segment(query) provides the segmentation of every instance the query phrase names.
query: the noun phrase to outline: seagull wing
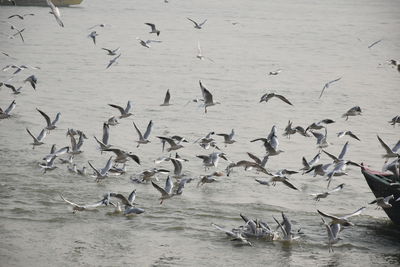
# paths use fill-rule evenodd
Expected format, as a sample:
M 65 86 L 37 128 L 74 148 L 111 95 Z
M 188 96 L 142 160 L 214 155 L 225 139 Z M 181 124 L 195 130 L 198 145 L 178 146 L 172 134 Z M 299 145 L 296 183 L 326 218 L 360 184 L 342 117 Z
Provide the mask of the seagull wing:
M 149 26 L 150 26 L 152 31 L 156 31 L 156 29 L 155 24 L 151 23 L 144 23 Z
M 164 103 L 164 105 L 168 105 L 170 100 L 170 94 L 169 89 L 168 89 L 165 96 L 164 101 L 163 105 Z
M 171 194 L 173 188 L 173 184 L 172 180 L 170 176 L 169 175 L 166 181 L 165 189 L 165 193 L 166 191 L 168 195 Z
M 169 194 L 162 188 L 156 184 L 152 181 L 151 181 L 154 188 L 155 188 L 160 192 L 162 196 L 168 196 Z
M 293 105 L 288 99 L 281 95 L 275 94 L 275 96 L 283 101 L 288 104 L 293 106 Z
M 100 172 L 92 165 L 90 161 L 88 161 L 89 166 L 94 170 L 97 176 L 101 176 Z
M 125 112 L 125 110 L 120 106 L 113 104 L 107 104 L 110 106 L 114 108 L 117 108 L 120 112 L 122 116 Z
M 364 211 L 365 208 L 366 210 L 366 207 L 362 207 L 360 208 L 354 212 L 348 215 L 343 216 L 342 218 L 346 219 L 360 214 Z
M 47 135 L 47 131 L 46 129 L 42 129 L 38 137 L 37 136 L 37 140 L 41 142 L 46 136 Z
M 188 20 L 195 24 L 195 26 L 200 27 L 199 24 L 195 21 L 189 18 L 187 18 Z
M 35 109 L 45 118 L 47 125 L 47 126 L 51 126 L 51 121 L 48 115 L 46 114 L 42 111 L 37 108 Z
M 131 205 L 133 204 L 136 197 L 136 189 L 134 189 L 130 194 L 128 197 L 128 200 Z
M 382 146 L 386 151 L 389 155 L 390 153 L 391 155 L 392 151 L 388 145 L 378 136 L 380 135 L 377 135 L 377 137 L 379 141 Z
M 13 100 L 11 104 L 9 106 L 4 112 L 5 114 L 9 115 L 10 112 L 15 108 L 16 104 L 15 100 Z
M 200 27 L 204 25 L 207 21 L 207 19 L 206 19 L 201 23 L 197 25 L 200 26 Z
M 300 190 L 288 181 L 286 179 L 282 181 L 283 183 L 284 184 L 290 188 L 294 189 L 295 190 Z
M 151 132 L 153 125 L 153 123 L 151 119 L 147 127 L 146 132 L 145 132 L 143 137 L 145 138 L 143 139 L 147 139 L 149 136 Z
M 34 139 L 34 142 L 38 142 L 38 139 L 32 134 L 28 128 L 26 128 L 26 130 L 30 136 Z
M 104 123 L 103 126 L 103 132 L 102 141 L 104 145 L 108 145 L 109 139 L 109 125 L 106 123 Z
M 138 134 L 140 140 L 143 140 L 144 139 L 142 134 L 134 122 L 133 123 L 133 124 Z
M 336 221 L 340 220 L 340 218 L 336 216 L 325 213 L 319 210 L 316 211 L 321 215 L 321 216 L 329 218 L 334 221 Z
M 337 161 L 339 161 L 339 159 L 335 156 L 334 155 L 329 153 L 324 150 L 322 150 L 322 151 L 336 162 Z
M 258 164 L 259 164 L 260 166 L 261 162 L 260 158 L 259 158 L 253 154 L 248 152 L 247 151 L 248 156 L 252 159 Z
M 338 159 L 341 160 L 343 159 L 348 149 L 349 142 L 346 142 L 342 149 L 341 153 L 339 155 Z
M 342 188 L 343 190 L 344 183 L 343 183 L 339 185 L 333 189 L 327 192 L 330 194 L 338 191 L 340 191 Z

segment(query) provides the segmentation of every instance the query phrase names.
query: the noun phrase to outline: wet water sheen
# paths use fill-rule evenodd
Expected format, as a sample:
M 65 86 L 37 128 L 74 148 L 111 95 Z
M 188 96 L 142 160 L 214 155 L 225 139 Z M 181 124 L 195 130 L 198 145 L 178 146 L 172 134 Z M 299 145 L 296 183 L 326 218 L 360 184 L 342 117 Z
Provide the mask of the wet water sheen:
M 21 94 L 16 96 L 3 86 L 0 90 L 0 107 L 4 109 L 15 98 L 17 105 L 10 119 L 0 121 L 0 266 L 176 266 L 226 266 L 245 265 L 302 266 L 398 266 L 400 262 L 399 245 L 400 230 L 389 222 L 384 212 L 368 205 L 373 196 L 358 168 L 349 168 L 348 175 L 334 178 L 333 185 L 345 183 L 344 190 L 316 203 L 309 194 L 326 190 L 325 178 L 296 174 L 290 180 L 302 190 L 296 191 L 279 184 L 274 187 L 260 186 L 253 179 L 266 177 L 253 171 L 235 170 L 230 177 L 220 177 L 216 183 L 196 188 L 197 180 L 186 186 L 183 195 L 159 204 L 157 191 L 149 184 L 132 184 L 129 177 L 154 166 L 154 159 L 163 155 L 157 135 L 182 135 L 191 141 L 179 153 L 190 161 L 183 166 L 184 173 L 193 178 L 215 170 L 205 171 L 196 155 L 209 154 L 192 141 L 211 131 L 222 133 L 235 129 L 237 143 L 224 147 L 218 135 L 219 145 L 231 161 L 246 159 L 248 151 L 260 156 L 266 152 L 259 142 L 249 143 L 252 139 L 266 136 L 273 125 L 277 126 L 281 149 L 286 152 L 271 158 L 266 166 L 273 171 L 281 168 L 300 169 L 302 156 L 311 159 L 318 151 L 314 139 L 296 135 L 288 139 L 281 135 L 289 119 L 302 127 L 329 117 L 337 122 L 328 126 L 328 152 L 338 155 L 347 139 L 351 143 L 346 158 L 367 164 L 374 169 L 381 169 L 383 149 L 376 139 L 377 133 L 391 146 L 399 140 L 399 127 L 392 127 L 387 121 L 400 112 L 398 106 L 400 74 L 384 62 L 400 56 L 400 3 L 396 1 L 177 1 L 134 1 L 86 0 L 79 6 L 60 9 L 65 28 L 59 27 L 47 7 L 0 7 L 0 19 L 11 22 L 24 30 L 25 43 L 1 35 L 1 50 L 16 58 L 0 57 L 1 67 L 10 64 L 39 66 L 40 70 L 23 70 L 11 82 L 18 86 L 33 72 L 38 78 L 37 91 L 32 90 L 26 83 Z M 54 143 L 59 147 L 70 145 L 65 133 L 68 128 L 82 129 L 88 137 L 83 146 L 84 152 L 74 158 L 79 168 L 91 160 L 95 166 L 103 166 L 111 154 L 99 153 L 93 135 L 102 136 L 102 122 L 118 112 L 106 104 L 124 105 L 132 100 L 134 116 L 121 120 L 121 124 L 111 128 L 110 143 L 138 155 L 143 164 L 128 163 L 127 174 L 96 183 L 92 177 L 81 177 L 68 172 L 65 165 L 58 164 L 56 170 L 43 174 L 38 165 Z M 222 233 L 212 227 L 211 222 L 231 228 L 243 225 L 239 213 L 274 224 L 272 216 L 279 217 L 282 210 L 291 219 L 295 229 L 301 228 L 304 234 L 293 244 L 252 240 L 254 247 L 238 246 Z M 111 214 L 111 207 L 73 214 L 59 194 L 78 203 L 91 203 L 99 200 L 105 192 L 130 193 L 133 188 L 137 189 L 137 204 L 147 212 L 130 218 Z M 327 236 L 316 209 L 335 214 L 345 214 L 367 205 L 367 210 L 352 220 L 356 226 L 344 229 L 333 253 L 328 253 Z M 58 127 L 46 137 L 45 144 L 33 150 L 25 127 L 37 134 L 44 126 L 44 120 L 34 108 L 40 108 L 53 118 L 57 112 L 63 113 Z M 198 80 L 202 81 L 221 105 L 210 107 L 207 114 L 195 103 L 185 104 L 192 99 L 201 97 Z M 133 120 L 143 131 L 150 119 L 155 122 L 150 143 L 136 148 L 137 135 L 132 124 Z M 154 22 L 162 32 L 150 49 L 141 46 L 135 38 L 156 39 L 145 22 Z M 259 97 L 269 89 L 284 95 L 295 105 L 290 106 L 276 99 L 259 104 Z M 121 56 L 117 64 L 105 70 L 110 58 L 101 48 L 121 48 Z M 363 115 L 346 120 L 340 116 L 356 104 L 362 108 Z M 106 27 L 96 29 L 99 34 L 96 47 L 88 37 L 90 26 L 105 22 Z M 335 136 L 341 130 L 352 130 L 362 141 Z M 318 99 L 323 84 L 338 77 L 343 78 L 327 89 L 322 97 Z M 187 17 L 200 21 L 208 19 L 202 30 L 195 30 Z M 171 91 L 171 107 L 160 107 L 167 89 Z M 204 55 L 213 59 L 201 61 L 196 58 L 198 40 Z M 7 20 L 9 15 L 31 13 L 36 16 Z M 0 80 L 4 81 L 11 76 L 10 72 L 0 72 Z M 277 77 L 266 74 L 280 68 L 284 69 Z M 1 22 L 1 32 L 10 33 L 9 26 Z M 166 162 L 159 166 L 172 170 L 172 163 Z M 217 170 L 223 170 L 228 163 L 222 160 Z M 320 162 L 327 163 L 331 160 L 324 154 Z M 380 43 L 368 49 L 368 45 L 381 39 Z M 160 184 L 165 182 L 165 175 L 160 175 Z

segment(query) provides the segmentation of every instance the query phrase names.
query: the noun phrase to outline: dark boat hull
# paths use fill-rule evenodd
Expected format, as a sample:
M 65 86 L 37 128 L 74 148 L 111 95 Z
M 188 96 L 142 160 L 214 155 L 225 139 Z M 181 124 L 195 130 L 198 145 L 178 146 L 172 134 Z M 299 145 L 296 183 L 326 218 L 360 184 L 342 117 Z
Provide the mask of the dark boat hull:
M 390 184 L 394 181 L 394 175 L 383 175 L 372 172 L 363 168 L 362 172 L 371 190 L 376 197 L 386 197 L 390 195 L 394 195 L 394 200 L 391 201 L 392 207 L 390 208 L 383 209 L 391 220 L 396 224 L 400 225 L 400 201 L 394 201 L 400 197 L 400 187 L 391 186 Z

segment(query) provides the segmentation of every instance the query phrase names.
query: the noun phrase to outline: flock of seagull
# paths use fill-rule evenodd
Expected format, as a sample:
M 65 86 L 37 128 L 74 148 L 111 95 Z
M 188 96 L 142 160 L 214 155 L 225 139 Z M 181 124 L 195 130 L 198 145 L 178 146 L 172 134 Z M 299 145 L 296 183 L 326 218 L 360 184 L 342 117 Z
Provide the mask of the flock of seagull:
M 218 177 L 234 175 L 237 168 L 242 168 L 246 171 L 254 171 L 263 178 L 254 179 L 259 184 L 265 186 L 274 186 L 279 183 L 293 190 L 301 191 L 291 180 L 290 176 L 299 173 L 325 177 L 327 181 L 327 191 L 309 194 L 317 202 L 333 194 L 339 194 L 346 184 L 341 184 L 329 189 L 335 177 L 347 174 L 346 169 L 348 165 L 363 167 L 345 157 L 349 147 L 350 141 L 346 142 L 338 156 L 327 151 L 328 143 L 328 125 L 336 122 L 330 118 L 311 123 L 306 127 L 299 126 L 293 127 L 293 122 L 289 121 L 282 135 L 289 139 L 294 133 L 309 138 L 315 137 L 318 152 L 311 161 L 302 158 L 302 168 L 292 170 L 284 169 L 272 171 L 267 165 L 269 158 L 277 156 L 284 151 L 279 148 L 278 130 L 275 124 L 267 136 L 255 138 L 249 142 L 260 142 L 265 149 L 265 154 L 260 157 L 248 152 L 248 158 L 237 161 L 231 161 L 228 155 L 224 152 L 220 143 L 226 146 L 236 144 L 234 128 L 230 133 L 219 133 L 211 132 L 193 142 L 205 151 L 213 150 L 196 156 L 206 172 L 213 170 L 210 174 L 202 175 L 197 178 L 187 176 L 183 170 L 183 166 L 188 160 L 181 157 L 177 152 L 191 142 L 183 136 L 156 136 L 162 146 L 162 151 L 171 154 L 154 159 L 155 165 L 171 162 L 174 169 L 153 167 L 131 176 L 130 180 L 136 184 L 151 184 L 160 194 L 160 204 L 169 199 L 182 196 L 185 186 L 196 179 L 198 187 L 218 181 Z M 48 154 L 43 156 L 43 161 L 39 165 L 44 173 L 57 169 L 59 165 L 66 164 L 66 170 L 77 175 L 87 176 L 92 175 L 96 182 L 105 182 L 111 175 L 126 175 L 126 164 L 132 161 L 137 165 L 142 164 L 139 156 L 110 144 L 110 127 L 116 127 L 132 115 L 133 102 L 128 100 L 126 106 L 107 104 L 119 113 L 103 122 L 103 130 L 101 138 L 94 137 L 101 153 L 111 154 L 104 165 L 90 161 L 86 162 L 93 171 L 89 173 L 85 165 L 80 170 L 75 162 L 76 155 L 83 153 L 83 144 L 88 138 L 84 132 L 69 128 L 66 134 L 70 140 L 70 145 L 57 149 L 55 143 Z M 264 220 L 256 218 L 252 219 L 240 214 L 245 224 L 230 230 L 216 224 L 212 224 L 216 229 L 225 233 L 234 241 L 244 245 L 252 245 L 251 239 L 259 239 L 271 241 L 280 240 L 290 242 L 301 237 L 301 230 L 295 231 L 287 214 L 281 212 L 282 220 L 272 217 L 278 226 L 273 227 Z M 146 212 L 135 202 L 136 188 L 127 197 L 121 193 L 111 192 L 105 193 L 102 199 L 92 204 L 77 204 L 61 195 L 61 199 L 72 206 L 73 212 L 94 209 L 101 207 L 113 207 L 116 214 L 135 215 Z M 342 217 L 317 210 L 327 231 L 329 251 L 333 251 L 332 245 L 340 240 L 339 234 L 344 228 L 355 225 L 348 219 L 359 214 L 367 207 L 362 207 L 351 213 Z M 46 136 L 59 126 L 61 113 L 56 113 L 53 119 L 41 109 L 37 108 L 37 112 L 45 119 L 45 125 L 37 135 L 27 128 L 25 129 L 32 139 L 32 148 L 45 144 Z M 382 171 L 393 172 L 398 179 L 399 175 L 400 141 L 392 148 L 377 136 L 379 142 L 385 150 L 383 157 L 387 159 Z M 193 99 L 188 102 L 195 102 L 204 108 L 204 113 L 209 112 L 209 108 L 222 103 L 215 101 L 210 90 L 199 79 L 199 87 L 203 99 Z M 19 95 L 23 86 L 17 87 L 11 83 L 14 76 L 27 70 L 40 68 L 24 65 L 7 65 L 2 69 L 3 73 L 15 68 L 11 78 L 0 85 L 11 89 L 13 94 Z M 150 143 L 154 122 L 150 120 L 145 131 L 132 120 L 132 125 L 137 134 L 137 147 Z M 282 100 L 282 104 L 293 105 L 286 96 L 272 92 L 267 92 L 261 96 L 259 103 Z M 14 99 L 5 110 L 0 108 L 0 119 L 12 119 L 17 104 Z M 383 208 L 391 208 L 390 202 L 400 201 L 392 195 L 369 202 Z M 47 1 L 51 13 L 60 27 L 64 27 L 59 9 L 49 0 Z M 121 55 L 118 48 L 114 49 L 102 48 L 111 56 L 116 56 L 106 65 L 107 70 L 115 63 Z M 359 106 L 355 106 L 343 113 L 342 117 L 346 120 L 353 116 L 360 116 L 363 112 Z M 357 142 L 362 141 L 353 132 L 345 130 L 336 134 L 338 138 L 349 137 L 351 141 Z M 340 77 L 325 83 L 319 96 L 320 99 L 326 90 L 343 79 Z M 9 39 L 19 35 L 24 42 L 22 33 L 24 29 L 19 29 L 10 23 L 12 32 Z M 24 84 L 29 83 L 36 91 L 37 79 L 34 74 L 24 79 Z M 166 107 L 170 105 L 171 93 L 167 89 L 164 100 L 159 106 Z M 144 23 L 150 27 L 150 34 L 160 35 L 161 31 L 152 23 Z M 192 19 L 188 18 L 197 30 L 201 30 L 208 20 L 199 23 Z M 144 40 L 137 38 L 143 47 L 150 48 L 150 43 L 162 41 L 154 40 Z M 8 19 L 22 19 L 35 14 L 12 14 Z M 96 37 L 100 35 L 94 29 L 88 36 L 96 46 Z M 164 187 L 159 182 L 157 174 L 167 174 Z M 323 154 L 331 159 L 330 163 L 320 164 L 319 160 Z M 213 60 L 202 55 L 199 41 L 198 46 L 199 53 L 196 57 L 201 60 Z M 222 171 L 217 168 L 221 159 L 227 162 L 227 167 Z M 400 114 L 388 122 L 394 126 L 400 123 Z M 388 62 L 400 71 L 399 62 L 394 59 Z M 269 75 L 279 75 L 282 69 L 269 72 Z M 99 24 L 89 28 L 104 27 L 106 24 Z M 4 56 L 12 58 L 9 54 L 2 52 Z M 216 136 L 220 136 L 223 140 L 216 140 Z M 391 158 L 395 159 L 388 163 Z

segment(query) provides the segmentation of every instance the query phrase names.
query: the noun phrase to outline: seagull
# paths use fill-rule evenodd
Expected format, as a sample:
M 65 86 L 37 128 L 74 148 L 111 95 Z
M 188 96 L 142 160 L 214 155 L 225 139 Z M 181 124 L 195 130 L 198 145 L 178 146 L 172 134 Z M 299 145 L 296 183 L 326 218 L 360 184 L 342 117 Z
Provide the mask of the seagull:
M 45 118 L 47 126 L 44 128 L 50 131 L 56 128 L 56 123 L 59 121 L 61 114 L 60 112 L 57 113 L 55 118 L 52 122 L 50 119 L 48 115 L 42 111 L 37 108 L 35 109 Z
M 207 21 L 207 19 L 205 19 L 202 23 L 198 23 L 195 21 L 189 18 L 186 18 L 194 24 L 194 28 L 198 29 L 202 29 L 202 27 Z
M 88 29 L 89 30 L 90 30 L 96 27 L 102 27 L 103 28 L 107 25 L 105 24 L 97 24 L 93 26 Z
M 8 117 L 12 116 L 10 114 L 12 110 L 16 107 L 16 103 L 14 99 L 9 106 L 8 106 L 6 110 L 3 111 L 0 107 L 0 119 L 10 118 Z
M 138 42 L 143 46 L 147 48 L 148 48 L 152 47 L 148 44 L 155 42 L 153 43 L 160 43 L 163 41 L 153 40 L 147 40 L 145 41 L 137 37 L 136 39 L 140 41 Z
M 24 80 L 24 84 L 25 82 L 29 82 L 35 91 L 36 89 L 37 79 L 35 75 L 32 75 L 30 76 Z
M 116 108 L 120 111 L 121 115 L 119 118 L 121 119 L 124 118 L 128 117 L 132 115 L 132 113 L 130 113 L 131 107 L 132 109 L 132 105 L 131 101 L 128 101 L 127 104 L 126 108 L 124 109 L 121 107 L 117 105 L 113 104 L 107 104 L 110 106 L 114 108 Z
M 341 161 L 344 161 L 344 157 L 347 152 L 349 144 L 348 140 L 343 147 L 338 157 L 334 156 L 334 155 L 327 152 L 328 151 L 322 150 L 322 151 L 331 158 L 333 159 L 334 163 L 337 163 Z
M 19 35 L 23 43 L 24 43 L 24 39 L 22 33 L 25 29 L 26 28 L 20 29 L 18 28 L 9 22 L 6 23 L 10 25 L 10 29 L 13 30 L 17 31 L 11 35 L 8 35 L 9 40 L 10 39 L 12 39 L 16 36 Z
M 339 78 L 332 80 L 326 83 L 325 84 L 320 94 L 319 98 L 321 98 L 323 93 L 324 93 L 325 89 L 329 88 L 329 87 L 332 83 L 339 82 L 337 81 L 341 80 L 342 77 L 339 77 Z
M 79 154 L 83 152 L 80 150 L 83 144 L 84 140 L 84 134 L 81 132 L 79 132 L 79 136 L 78 143 L 76 140 L 74 136 L 75 135 L 70 134 L 71 148 L 72 149 L 68 152 L 71 154 Z
M 400 124 L 400 115 L 396 115 L 398 116 L 393 117 L 391 121 L 388 122 L 395 127 L 396 122 L 397 123 Z
M 168 89 L 165 96 L 163 104 L 159 105 L 162 106 L 168 106 L 171 104 L 169 103 L 171 95 L 170 94 L 169 89 Z
M 225 153 L 221 152 L 214 152 L 208 155 L 198 155 L 195 157 L 201 158 L 203 161 L 203 165 L 206 167 L 204 168 L 212 167 L 216 167 L 218 166 L 219 158 L 223 158 L 224 160 L 228 160 L 226 157 Z
M 305 171 L 307 171 L 311 169 L 320 159 L 320 154 L 322 153 L 318 152 L 311 161 L 308 162 L 304 156 L 302 159 L 302 163 L 304 167 L 301 169 L 299 169 L 304 171 L 303 173 L 304 175 Z
M 299 190 L 298 188 L 291 183 L 289 181 L 287 177 L 282 175 L 274 175 L 269 182 L 274 186 L 276 185 L 276 182 L 281 182 L 288 187 L 295 190 Z
M 105 179 L 108 175 L 108 173 L 112 166 L 112 155 L 107 162 L 104 168 L 100 169 L 95 168 L 91 163 L 92 162 L 88 161 L 89 166 L 93 169 L 96 175 L 96 181 L 98 182 L 103 179 Z
M 64 25 L 60 18 L 61 16 L 59 9 L 53 4 L 51 0 L 46 0 L 47 4 L 51 9 L 51 12 L 49 13 L 53 14 L 58 24 L 62 27 L 64 27 Z
M 288 123 L 287 127 L 286 125 L 284 132 L 285 131 L 283 134 L 283 136 L 288 136 L 286 137 L 290 139 L 290 135 L 292 135 L 296 133 L 297 132 L 295 128 L 292 128 L 292 123 L 294 123 L 289 120 Z
M 106 123 L 110 126 L 114 126 L 119 124 L 118 120 L 114 117 L 116 116 L 113 116 L 109 118 Z
M 278 69 L 274 71 L 270 71 L 269 74 L 270 75 L 278 75 L 282 70 L 283 69 Z
M 338 133 L 337 132 L 337 136 L 340 138 L 346 135 L 347 135 L 359 141 L 361 141 L 357 136 L 350 131 L 342 131 Z
M 114 197 L 119 199 L 124 205 L 124 209 L 123 214 L 125 215 L 129 215 L 140 214 L 146 211 L 140 208 L 134 207 L 135 204 L 134 201 L 136 197 L 136 189 L 134 189 L 127 198 L 123 195 L 118 193 L 110 193 L 110 197 Z
M 141 180 L 135 179 L 134 180 L 132 176 L 130 179 L 134 182 L 136 182 L 137 181 L 141 183 L 150 181 L 154 176 L 157 181 L 158 181 L 158 179 L 156 175 L 158 173 L 169 173 L 169 170 L 163 169 L 154 168 L 146 170 L 145 170 L 140 173 L 139 172 L 139 177 L 143 178 Z
M 345 113 L 341 116 L 343 117 L 346 117 L 346 121 L 347 121 L 349 116 L 354 116 L 361 115 L 362 112 L 360 107 L 358 106 L 354 106 Z
M 327 128 L 325 127 L 324 126 L 325 130 L 325 134 L 324 134 L 317 132 L 311 131 L 311 132 L 317 139 L 317 143 L 316 143 L 319 148 L 329 147 L 329 143 L 327 141 Z
M 64 154 L 69 152 L 69 146 L 66 146 L 58 150 L 56 150 L 56 146 L 54 143 L 51 149 L 50 154 L 47 155 L 42 159 L 48 162 L 54 157 L 57 157 Z
M 328 173 L 328 169 L 329 169 L 331 165 L 332 167 L 332 163 L 328 163 L 330 164 L 318 164 L 313 166 L 308 170 L 303 173 L 310 173 L 311 171 L 315 171 L 314 172 L 313 176 L 316 177 L 317 175 L 324 176 Z
M 171 178 L 172 177 L 168 176 L 166 182 L 166 184 L 164 188 L 162 188 L 158 185 L 152 181 L 151 184 L 152 182 L 153 187 L 157 189 L 161 194 L 161 197 L 159 198 L 160 202 L 161 205 L 165 199 L 168 199 L 174 196 L 173 192 L 172 191 L 173 187 L 173 183 Z
M 266 150 L 267 155 L 271 156 L 275 156 L 280 154 L 281 153 L 285 151 L 278 149 L 277 148 L 276 142 L 275 145 L 276 149 L 275 147 L 271 145 L 270 140 L 269 142 L 267 138 L 259 138 L 252 140 L 249 142 L 262 141 L 263 141 L 264 146 Z M 277 140 L 275 137 L 274 140 Z
M 243 245 L 247 245 L 252 246 L 252 243 L 248 241 L 245 237 L 242 236 L 241 232 L 235 232 L 225 229 L 220 226 L 216 224 L 212 223 L 211 225 L 215 227 L 218 230 L 223 232 L 228 236 L 233 239 L 230 240 L 233 241 L 238 241 Z
M 275 97 L 279 98 L 279 99 L 288 104 L 293 106 L 293 104 L 287 99 L 283 96 L 278 94 L 272 93 L 265 93 L 265 94 L 261 96 L 260 103 L 264 101 L 267 102 L 272 98 Z
M 203 97 L 204 101 L 205 113 L 207 113 L 207 107 L 216 105 L 217 104 L 221 104 L 218 102 L 214 102 L 213 100 L 213 96 L 203 85 L 200 79 L 199 82 L 200 87 Z
M 156 29 L 156 28 L 155 24 L 151 23 L 144 23 L 147 25 L 151 27 L 151 32 L 148 33 L 156 33 L 158 37 L 160 35 L 160 31 Z
M 379 39 L 381 40 L 378 40 L 374 42 L 368 46 L 369 49 L 381 42 L 383 39 Z
M 218 177 L 225 175 L 221 172 L 216 171 L 211 174 L 202 176 L 199 177 L 201 178 L 197 185 L 198 188 L 200 185 L 204 185 L 206 183 L 212 183 L 218 180 L 214 179 L 216 178 L 212 178 L 215 177 L 213 176 Z
M 114 161 L 117 163 L 124 163 L 128 161 L 130 157 L 132 159 L 136 162 L 136 163 L 140 165 L 140 161 L 139 157 L 135 155 L 131 152 L 126 152 L 122 150 L 113 148 L 107 148 L 109 149 L 104 149 L 104 151 L 110 151 L 115 153 L 117 157 L 116 157 Z
M 361 214 L 362 212 L 366 207 L 362 207 L 352 213 L 351 214 L 340 217 L 333 215 L 328 214 L 318 210 L 317 211 L 321 216 L 326 217 L 331 219 L 330 225 L 335 224 L 339 224 L 343 226 L 351 226 L 355 225 L 348 220 L 351 217 Z
M 199 60 L 204 60 L 204 58 L 208 59 L 209 60 L 212 62 L 213 62 L 215 61 L 210 58 L 206 57 L 205 57 L 202 55 L 201 46 L 200 47 L 200 43 L 198 40 L 198 55 L 197 53 L 196 58 L 201 59 Z
M 234 129 L 232 129 L 230 134 L 216 134 L 216 135 L 225 137 L 224 138 L 225 147 L 228 144 L 232 144 L 237 141 L 233 140 L 233 138 L 235 134 Z
M 39 135 L 36 137 L 32 134 L 28 128 L 26 128 L 26 130 L 28 133 L 33 139 L 33 143 L 30 143 L 34 146 L 32 147 L 34 150 L 35 146 L 38 146 L 44 144 L 44 142 L 43 141 L 47 134 L 47 133 L 46 129 L 42 129 Z
M 92 38 L 94 44 L 96 45 L 96 36 L 98 36 L 97 32 L 96 31 L 92 31 L 88 36 L 90 38 Z
M 109 61 L 109 63 L 106 68 L 107 69 L 116 62 L 121 55 L 120 53 L 119 55 L 113 58 Z
M 100 149 L 102 152 L 106 149 L 110 148 L 112 146 L 109 143 L 109 125 L 107 123 L 103 123 L 103 130 L 102 141 L 99 141 L 94 135 L 94 137 L 96 141 L 100 146 Z
M 16 89 L 13 85 L 4 83 L 4 87 L 5 86 L 9 88 L 14 92 L 12 93 L 16 95 L 21 93 L 21 89 L 24 87 L 20 86 L 20 87 Z
M 111 56 L 117 55 L 117 53 L 120 49 L 120 47 L 117 48 L 112 50 L 111 49 L 103 48 L 101 49 L 106 51 L 109 53 L 106 55 L 113 55 Z
M 109 196 L 106 194 L 103 198 L 103 199 L 93 204 L 79 205 L 70 201 L 66 199 L 61 195 L 60 196 L 64 201 L 72 206 L 73 212 L 74 213 L 77 211 L 82 211 L 87 210 L 94 209 L 101 206 L 107 206 L 109 203 Z
M 378 207 L 380 207 L 384 209 L 390 208 L 393 206 L 388 202 L 393 199 L 394 199 L 394 195 L 393 194 L 386 197 L 379 197 L 377 198 L 368 204 L 374 204 L 376 203 Z
M 382 155 L 382 157 L 386 158 L 399 157 L 399 153 L 397 153 L 400 148 L 400 139 L 393 148 L 390 148 L 377 134 L 377 137 L 382 147 L 386 150 L 386 154 Z
M 274 216 L 273 218 L 278 225 L 282 232 L 284 241 L 289 241 L 299 238 L 295 236 L 294 235 L 292 231 L 292 225 L 290 221 L 284 213 L 282 212 L 283 223 L 280 223 Z
M 133 123 L 134 126 L 138 134 L 139 138 L 140 139 L 136 142 L 138 143 L 137 147 L 139 147 L 141 143 L 142 144 L 146 144 L 150 142 L 148 139 L 149 136 L 151 132 L 153 124 L 152 120 L 151 119 L 147 127 L 146 131 L 143 136 L 142 134 L 134 122 Z
M 25 18 L 23 17 L 29 16 L 33 16 L 36 14 L 30 13 L 28 14 L 22 14 L 24 15 L 15 14 L 8 17 L 8 19 L 10 19 L 14 17 L 16 17 L 22 20 Z
M 319 130 L 323 128 L 325 128 L 326 127 L 322 124 L 328 125 L 327 124 L 335 123 L 335 121 L 331 119 L 324 119 L 322 120 L 321 120 L 317 122 L 315 122 L 308 126 L 305 131 L 307 132 L 308 130 L 312 129 Z
M 54 161 L 56 157 L 57 156 L 52 156 L 49 160 L 44 163 L 40 163 L 39 165 L 42 169 L 43 168 L 45 174 L 48 170 L 49 171 L 53 170 L 57 168 L 58 167 L 54 165 Z
M 181 195 L 183 193 L 183 189 L 187 183 L 189 183 L 194 179 L 192 178 L 184 178 L 183 180 L 182 178 L 178 185 L 178 188 L 175 194 L 177 195 Z
M 321 198 L 325 198 L 329 195 L 335 192 L 342 190 L 344 186 L 344 183 L 341 184 L 329 191 L 327 191 L 320 193 L 314 193 L 310 195 L 314 197 L 313 199 L 317 201 L 320 201 Z
M 60 163 L 63 164 L 72 164 L 73 162 L 74 155 L 72 154 L 71 154 L 68 159 L 65 159 L 59 158 Z
M 174 139 L 167 137 L 157 136 L 163 143 L 163 151 L 164 149 L 164 145 L 166 141 L 170 146 L 171 147 L 167 148 L 167 152 L 169 152 L 173 150 L 177 150 L 184 147 L 180 143 L 185 141 L 178 141 L 178 143 L 176 143 Z M 183 140 L 185 139 L 180 139 Z
M 338 237 L 338 235 L 341 229 L 341 225 L 338 223 L 328 225 L 323 218 L 322 216 L 321 219 L 325 226 L 327 231 L 328 237 L 329 252 L 333 252 L 333 248 L 332 245 L 338 242 L 341 238 Z

